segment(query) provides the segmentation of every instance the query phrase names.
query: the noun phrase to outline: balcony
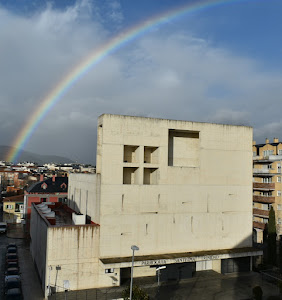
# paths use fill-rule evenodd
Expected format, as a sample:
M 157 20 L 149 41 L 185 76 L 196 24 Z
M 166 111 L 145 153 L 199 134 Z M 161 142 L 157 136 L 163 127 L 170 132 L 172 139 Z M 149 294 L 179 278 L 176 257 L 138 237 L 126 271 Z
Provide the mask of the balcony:
M 271 196 L 267 196 L 253 195 L 253 202 L 263 203 L 270 204 L 275 203 L 275 197 Z
M 259 168 L 253 168 L 253 174 L 263 175 L 265 174 L 269 174 L 273 173 L 269 171 L 273 171 L 273 169 L 263 168 L 257 169 Z
M 269 216 L 269 212 L 268 210 L 264 210 L 255 208 L 253 210 L 253 215 L 260 216 L 268 218 Z
M 275 183 L 263 183 L 253 182 L 253 189 L 256 190 L 275 190 Z
M 253 221 L 253 228 L 255 228 L 263 230 L 265 229 L 266 224 L 264 223 Z

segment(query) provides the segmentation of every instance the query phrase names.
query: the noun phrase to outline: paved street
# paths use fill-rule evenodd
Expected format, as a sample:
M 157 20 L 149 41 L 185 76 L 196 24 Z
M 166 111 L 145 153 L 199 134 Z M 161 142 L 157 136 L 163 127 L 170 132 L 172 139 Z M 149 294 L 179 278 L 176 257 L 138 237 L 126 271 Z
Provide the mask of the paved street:
M 5 264 L 6 246 L 11 242 L 15 243 L 18 247 L 19 264 L 20 268 L 22 285 L 23 294 L 25 300 L 40 300 L 44 299 L 41 289 L 39 280 L 34 267 L 29 249 L 29 245 L 25 239 L 19 237 L 23 237 L 23 232 L 19 224 L 15 226 L 10 226 L 10 228 L 6 234 L 1 234 L 0 237 L 0 292 L 0 299 L 4 299 L 4 282 Z M 0 214 L 0 222 L 2 219 L 2 211 Z

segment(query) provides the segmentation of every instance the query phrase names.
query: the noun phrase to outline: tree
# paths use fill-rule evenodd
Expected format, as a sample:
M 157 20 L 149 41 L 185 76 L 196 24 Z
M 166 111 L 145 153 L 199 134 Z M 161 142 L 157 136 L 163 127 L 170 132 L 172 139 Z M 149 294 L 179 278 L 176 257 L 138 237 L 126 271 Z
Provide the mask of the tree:
M 260 286 L 257 286 L 253 288 L 253 299 L 257 300 L 261 300 L 262 298 L 263 292 Z
M 132 289 L 132 299 L 135 300 L 149 300 L 149 298 L 148 294 L 139 287 L 140 286 L 134 285 Z M 130 288 L 129 286 L 123 291 L 122 296 L 125 300 L 128 300 L 130 295 Z
M 271 265 L 275 265 L 276 263 L 276 255 L 277 257 L 276 248 L 276 226 L 275 213 L 273 208 L 272 206 L 269 213 L 268 232 L 268 261 Z

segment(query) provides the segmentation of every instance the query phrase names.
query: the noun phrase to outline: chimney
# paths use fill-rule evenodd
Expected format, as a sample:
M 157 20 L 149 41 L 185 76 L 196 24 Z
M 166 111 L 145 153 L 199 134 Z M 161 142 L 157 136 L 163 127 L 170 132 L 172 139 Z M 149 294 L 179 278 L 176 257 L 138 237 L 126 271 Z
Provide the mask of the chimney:
M 41 183 L 44 179 L 44 174 L 40 174 L 40 181 Z
M 55 183 L 55 179 L 56 175 L 53 175 L 52 178 L 52 182 Z
M 279 143 L 279 139 L 278 138 L 274 138 L 273 141 L 275 143 Z
M 253 141 L 252 144 L 254 147 L 256 145 L 256 141 Z
M 265 140 L 265 144 L 269 144 L 269 139 L 266 138 Z

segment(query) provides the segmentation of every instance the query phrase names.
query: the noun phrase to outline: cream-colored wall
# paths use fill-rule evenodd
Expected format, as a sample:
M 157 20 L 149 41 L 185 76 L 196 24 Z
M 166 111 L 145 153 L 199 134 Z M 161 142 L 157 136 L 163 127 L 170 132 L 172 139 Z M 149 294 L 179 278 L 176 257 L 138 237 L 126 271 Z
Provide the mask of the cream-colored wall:
M 141 267 L 134 267 L 133 277 L 135 278 L 140 277 L 156 276 L 156 268 L 152 268 L 149 266 L 143 266 Z
M 140 249 L 136 255 L 144 255 L 193 251 L 223 249 L 252 246 L 252 129 L 248 127 L 177 121 L 109 115 L 102 115 L 98 120 L 97 170 L 101 175 L 100 257 L 116 257 L 129 256 L 133 253 L 130 248 L 133 244 L 138 245 Z M 197 167 L 168 166 L 168 153 L 169 129 L 186 130 L 199 132 L 199 142 L 197 148 L 199 160 Z M 138 157 L 138 163 L 127 163 L 123 162 L 124 145 L 130 145 L 139 146 Z M 152 185 L 142 185 L 144 167 L 158 168 L 158 184 Z M 137 183 L 133 185 L 123 184 L 123 167 L 139 167 Z M 158 163 L 150 164 L 144 163 L 144 146 L 158 147 Z M 190 151 L 184 147 L 182 151 Z
M 220 273 L 221 273 L 221 260 L 213 260 L 212 263 L 212 269 L 217 272 Z
M 73 209 L 91 217 L 91 221 L 99 224 L 100 211 L 99 204 L 100 182 L 100 174 L 81 174 L 69 173 L 68 190 L 68 205 Z
M 64 280 L 69 280 L 71 290 L 92 288 L 100 286 L 99 283 L 99 269 L 98 250 L 99 226 L 87 225 L 79 226 L 50 227 L 48 230 L 48 244 L 47 257 L 48 265 L 52 265 L 52 270 L 50 273 L 50 279 L 51 285 L 55 285 L 56 275 L 56 266 L 60 266 L 61 270 L 58 271 L 57 276 L 57 286 L 62 288 Z M 59 288 L 59 292 L 64 290 Z
M 119 269 L 115 269 L 115 273 L 105 274 L 105 266 L 99 261 L 99 226 L 93 225 L 53 226 L 48 226 L 46 222 L 41 215 L 32 209 L 31 227 L 31 250 L 32 256 L 37 268 L 41 282 L 42 289 L 46 298 L 48 294 L 48 289 L 49 281 L 51 287 L 56 287 L 56 291 L 60 292 L 64 291 L 64 281 L 68 279 L 71 290 L 76 290 L 93 288 L 111 286 L 118 286 L 120 283 L 120 274 Z

